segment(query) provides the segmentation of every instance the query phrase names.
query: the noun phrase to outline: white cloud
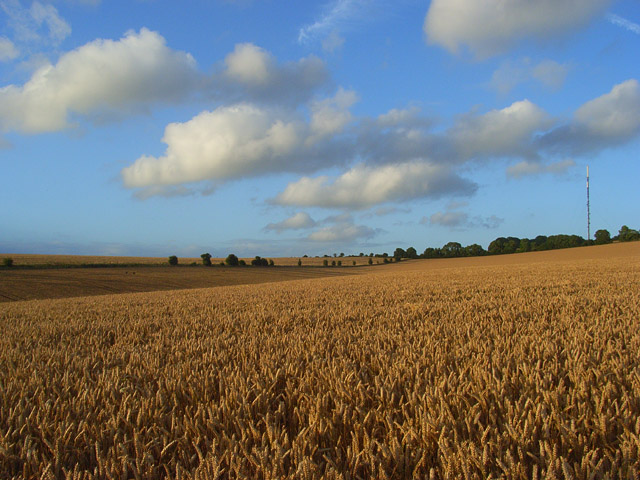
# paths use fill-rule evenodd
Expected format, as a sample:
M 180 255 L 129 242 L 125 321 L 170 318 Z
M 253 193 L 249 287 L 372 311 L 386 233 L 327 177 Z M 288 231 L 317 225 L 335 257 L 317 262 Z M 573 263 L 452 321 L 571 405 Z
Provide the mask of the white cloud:
M 362 8 L 372 1 L 362 0 L 335 0 L 323 15 L 318 20 L 311 24 L 300 28 L 298 35 L 298 42 L 303 43 L 318 37 L 322 37 L 334 32 L 340 27 L 362 12 Z
M 278 63 L 271 53 L 251 43 L 243 43 L 235 46 L 234 51 L 227 55 L 224 62 L 224 68 L 220 75 L 214 78 L 213 85 L 220 91 L 219 96 L 228 102 L 249 101 L 299 104 L 306 101 L 320 88 L 328 83 L 329 75 L 324 62 L 316 56 L 309 56 L 294 62 Z
M 519 178 L 530 175 L 551 174 L 557 175 L 566 173 L 571 168 L 576 165 L 574 159 L 566 159 L 561 161 L 545 164 L 533 161 L 521 161 L 515 165 L 507 167 L 507 176 L 514 178 Z
M 568 124 L 558 127 L 539 138 L 536 144 L 539 148 L 562 153 L 582 154 L 621 145 L 637 137 L 640 133 L 640 83 L 633 78 L 614 86 L 610 92 L 587 102 L 575 111 L 572 121 Z
M 57 10 L 52 4 L 44 4 L 37 1 L 33 2 L 30 8 L 24 8 L 18 0 L 0 0 L 0 10 L 4 11 L 8 19 L 8 24 L 14 32 L 16 39 L 20 42 L 34 43 L 34 42 L 57 46 L 66 38 L 71 34 L 71 28 L 67 22 L 59 15 Z
M 314 227 L 316 223 L 307 212 L 298 212 L 292 216 L 278 223 L 271 223 L 266 226 L 264 230 L 271 230 L 280 233 L 286 230 L 293 230 L 306 229 Z
M 357 101 L 358 97 L 354 91 L 348 91 L 340 88 L 333 97 L 313 102 L 311 106 L 312 114 L 310 126 L 315 137 L 320 137 L 333 134 L 340 132 L 351 122 L 352 118 L 349 108 Z
M 577 123 L 585 127 L 593 135 L 612 138 L 627 138 L 637 134 L 640 129 L 640 85 L 637 80 L 633 79 L 614 86 L 610 92 L 586 103 L 576 111 L 574 117 Z
M 640 35 L 640 25 L 630 21 L 618 15 L 609 13 L 607 16 L 607 20 L 611 23 L 615 25 L 619 26 L 629 31 Z
M 104 114 L 129 113 L 154 102 L 179 100 L 193 90 L 198 75 L 194 60 L 189 54 L 172 50 L 167 47 L 163 38 L 157 33 L 142 29 L 139 33 L 131 32 L 119 41 L 105 40 L 96 40 L 62 56 L 56 65 L 48 64 L 38 69 L 24 86 L 11 85 L 0 89 L 0 129 L 6 131 L 13 130 L 29 133 L 36 133 L 56 131 L 70 127 L 69 116 L 76 115 L 87 116 Z
M 544 40 L 551 36 L 563 33 L 586 24 L 610 5 L 613 0 L 482 0 L 432 0 L 423 27 L 429 44 L 437 44 L 454 53 L 458 52 L 461 46 L 466 46 L 477 55 L 483 57 L 503 52 L 519 40 L 530 38 Z
M 500 110 L 493 110 L 481 115 L 469 114 L 460 117 L 454 126 L 448 133 L 457 150 L 463 159 L 478 157 L 513 156 L 529 156 L 534 154 L 530 144 L 532 136 L 535 132 L 549 128 L 552 124 L 548 114 L 534 104 L 527 100 L 522 100 L 514 103 L 508 107 Z
M 250 86 L 263 85 L 269 82 L 273 76 L 275 62 L 270 53 L 261 48 L 249 43 L 236 44 L 234 51 L 225 57 L 226 73 L 232 80 L 241 82 Z
M 400 202 L 423 197 L 438 197 L 446 195 L 469 195 L 475 192 L 476 185 L 461 178 L 445 167 L 422 162 L 409 162 L 401 164 L 372 167 L 359 165 L 344 173 L 331 183 L 329 177 L 321 176 L 316 178 L 304 177 L 297 181 L 288 185 L 285 190 L 274 199 L 274 203 L 284 205 L 313 206 L 329 208 L 365 208 L 375 205 L 390 202 Z
M 360 238 L 364 238 L 366 239 L 374 237 L 377 234 L 375 230 L 363 225 L 343 225 L 341 224 L 323 228 L 310 234 L 307 238 L 308 240 L 316 242 L 323 242 L 330 243 L 335 242 L 346 243 L 354 241 Z
M 123 169 L 122 174 L 125 186 L 134 188 L 195 182 L 208 179 L 218 181 L 257 175 L 289 169 L 293 161 L 292 154 L 302 145 L 304 136 L 304 125 L 297 120 L 285 118 L 265 109 L 246 104 L 222 107 L 210 112 L 203 112 L 187 122 L 168 124 L 162 141 L 168 145 L 165 155 L 160 157 L 142 156 L 132 165 Z
M 563 85 L 569 69 L 568 65 L 559 63 L 552 60 L 543 60 L 535 65 L 529 58 L 524 58 L 517 61 L 508 60 L 504 62 L 494 72 L 490 84 L 492 88 L 503 94 L 509 93 L 514 88 L 520 84 L 535 80 L 541 83 L 546 87 L 555 90 L 559 89 Z
M 5 37 L 0 37 L 0 62 L 12 60 L 19 56 L 19 52 L 15 45 L 14 45 L 12 41 Z

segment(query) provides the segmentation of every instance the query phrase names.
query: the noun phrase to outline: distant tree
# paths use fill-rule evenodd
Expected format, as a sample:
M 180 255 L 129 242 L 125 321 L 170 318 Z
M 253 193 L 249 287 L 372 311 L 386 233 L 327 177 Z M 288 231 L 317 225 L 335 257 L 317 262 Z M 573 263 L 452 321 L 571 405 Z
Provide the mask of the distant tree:
M 595 244 L 599 245 L 611 243 L 611 236 L 608 230 L 604 229 L 600 229 L 595 232 Z
M 344 257 L 345 256 L 344 252 L 341 252 L 339 255 L 339 257 Z
M 356 260 L 353 260 L 352 264 L 354 265 L 352 266 L 356 266 Z
M 383 258 L 388 258 L 389 256 L 387 252 L 384 252 L 382 255 Z
M 363 257 L 364 255 L 363 251 L 362 253 L 361 251 L 359 254 L 360 257 Z
M 205 254 L 201 254 L 202 261 L 203 265 L 207 266 L 211 266 L 212 265 L 211 258 L 211 254 L 207 253 L 203 253 Z
M 337 266 L 341 267 L 342 265 L 342 261 L 340 260 L 337 261 Z
M 430 259 L 435 258 L 439 258 L 441 255 L 440 249 L 429 247 L 427 248 L 426 248 L 422 255 L 423 258 Z
M 327 267 L 328 265 L 328 261 L 329 260 L 325 259 L 323 261 L 323 266 Z
M 331 265 L 333 267 L 337 266 L 336 265 L 336 261 L 334 260 L 332 260 Z
M 444 256 L 448 258 L 451 258 L 463 256 L 464 252 L 461 244 L 457 242 L 450 242 L 445 245 L 441 249 Z
M 168 263 L 173 266 L 178 265 L 178 257 L 174 255 L 168 257 Z
M 516 249 L 516 253 L 522 253 L 529 252 L 531 249 L 531 243 L 529 239 L 525 238 L 524 238 L 520 240 L 520 242 L 518 248 Z
M 537 236 L 536 236 L 532 243 L 533 243 L 532 250 L 536 251 L 545 250 L 547 249 L 546 244 L 548 237 L 543 235 L 539 235 Z
M 369 257 L 373 257 L 374 255 L 374 254 L 372 251 L 370 254 L 369 252 Z
M 268 261 L 269 266 L 274 266 L 275 264 L 273 259 L 269 259 L 269 263 Z
M 226 265 L 231 266 L 237 266 L 239 265 L 239 261 L 237 256 L 233 254 L 229 254 L 225 260 Z
M 333 256 L 334 258 L 337 257 L 337 253 L 333 253 Z
M 486 251 L 478 244 L 473 244 L 464 248 L 466 256 L 472 257 L 481 256 L 486 254 Z
M 303 258 L 308 258 L 308 256 L 306 253 L 304 256 L 303 254 Z
M 418 258 L 418 255 L 416 249 L 413 247 L 409 247 L 406 251 L 406 257 L 410 259 L 414 259 Z
M 619 231 L 619 233 L 617 237 L 620 242 L 624 242 L 640 240 L 640 234 L 637 230 L 631 229 L 626 225 L 623 225 Z
M 383 257 L 383 261 L 385 264 L 389 263 L 389 258 L 387 257 Z
M 298 259 L 298 267 L 302 266 L 302 260 L 300 259 Z
M 11 258 L 8 257 L 3 259 L 3 265 L 6 267 L 12 267 L 14 262 L 12 258 Z
M 269 266 L 269 260 L 268 260 L 265 258 L 261 258 L 260 256 L 256 256 L 251 262 L 251 265 L 256 266 Z
M 400 248 L 396 248 L 394 252 L 393 257 L 397 260 L 395 261 L 399 261 L 407 256 L 407 254 L 404 249 Z
M 368 264 L 371 265 L 373 264 L 373 260 L 372 257 L 369 257 Z
M 246 266 L 246 261 L 242 259 L 239 259 L 238 264 L 240 266 Z

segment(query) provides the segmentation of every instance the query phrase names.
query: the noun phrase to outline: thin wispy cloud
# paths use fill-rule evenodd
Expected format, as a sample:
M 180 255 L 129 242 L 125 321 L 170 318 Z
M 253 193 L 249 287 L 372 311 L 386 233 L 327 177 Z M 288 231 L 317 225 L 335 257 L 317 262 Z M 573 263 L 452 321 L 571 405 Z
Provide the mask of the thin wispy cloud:
M 360 20 L 367 14 L 362 12 L 370 12 L 372 8 L 380 0 L 336 0 L 328 4 L 320 18 L 311 24 L 303 26 L 299 29 L 298 38 L 298 43 L 306 43 L 320 38 L 324 38 L 330 35 L 337 35 L 337 32 L 342 31 L 351 24 Z
M 636 34 L 640 35 L 640 25 L 636 23 L 630 21 L 618 15 L 609 13 L 606 17 L 609 22 L 613 24 L 621 27 Z

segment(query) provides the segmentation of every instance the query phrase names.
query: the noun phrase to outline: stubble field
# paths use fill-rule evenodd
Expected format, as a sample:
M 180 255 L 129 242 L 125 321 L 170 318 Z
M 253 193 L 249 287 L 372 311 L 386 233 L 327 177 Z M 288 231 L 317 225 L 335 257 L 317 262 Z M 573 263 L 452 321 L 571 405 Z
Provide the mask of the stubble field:
M 546 255 L 515 255 L 490 261 L 416 262 L 372 268 L 369 274 L 217 288 L 5 303 L 0 304 L 0 478 L 576 478 L 637 478 L 640 471 L 640 253 L 638 244 L 579 249 Z

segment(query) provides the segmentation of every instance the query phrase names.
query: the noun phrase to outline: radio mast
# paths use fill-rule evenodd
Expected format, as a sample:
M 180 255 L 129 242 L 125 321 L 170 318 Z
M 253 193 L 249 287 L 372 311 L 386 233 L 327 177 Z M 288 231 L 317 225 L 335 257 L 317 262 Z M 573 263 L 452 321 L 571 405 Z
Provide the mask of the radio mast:
M 588 240 L 590 240 L 590 207 L 589 186 L 589 167 L 587 164 L 586 190 L 587 196 L 587 224 L 588 236 Z

